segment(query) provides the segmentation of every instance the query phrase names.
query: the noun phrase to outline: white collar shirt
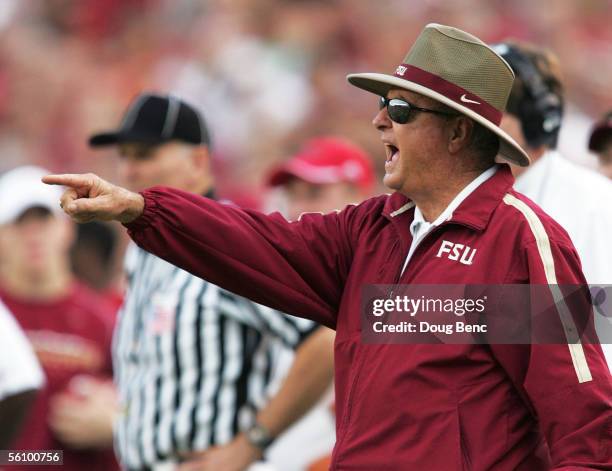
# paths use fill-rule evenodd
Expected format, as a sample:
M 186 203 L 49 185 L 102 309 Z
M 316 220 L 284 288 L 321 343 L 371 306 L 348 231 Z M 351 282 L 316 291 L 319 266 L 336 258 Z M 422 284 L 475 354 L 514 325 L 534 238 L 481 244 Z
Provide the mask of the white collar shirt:
M 500 165 L 494 165 L 482 173 L 467 185 L 459 192 L 445 209 L 434 221 L 430 223 L 425 220 L 420 209 L 416 205 L 413 220 L 410 226 L 410 230 L 412 237 L 412 242 L 402 269 L 403 274 L 414 252 L 420 243 L 431 230 L 448 220 L 451 219 L 454 211 L 473 191 L 495 174 Z

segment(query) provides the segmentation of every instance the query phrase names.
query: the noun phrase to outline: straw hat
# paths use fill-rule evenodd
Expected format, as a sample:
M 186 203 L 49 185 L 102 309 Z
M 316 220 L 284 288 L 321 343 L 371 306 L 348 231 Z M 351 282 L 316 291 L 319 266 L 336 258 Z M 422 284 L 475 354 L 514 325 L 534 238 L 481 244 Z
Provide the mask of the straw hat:
M 514 80 L 514 74 L 511 68 L 497 53 L 478 38 L 456 28 L 433 23 L 427 25 L 419 36 L 403 61 L 396 69 L 393 75 L 378 73 L 359 73 L 347 75 L 347 79 L 352 85 L 385 97 L 390 89 L 397 88 L 409 90 L 436 100 L 471 118 L 496 134 L 500 139 L 499 159 L 522 166 L 528 166 L 530 162 L 528 155 L 512 138 L 499 127 Z

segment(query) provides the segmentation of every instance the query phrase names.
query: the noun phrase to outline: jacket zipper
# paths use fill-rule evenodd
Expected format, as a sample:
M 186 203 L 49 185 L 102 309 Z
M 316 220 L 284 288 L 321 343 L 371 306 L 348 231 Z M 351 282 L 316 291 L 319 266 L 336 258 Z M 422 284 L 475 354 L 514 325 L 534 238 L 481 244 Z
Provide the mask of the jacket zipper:
M 448 220 L 433 228 L 420 242 L 413 253 L 411 259 L 408 263 L 404 269 L 405 258 L 406 258 L 410 249 L 408 246 L 408 252 L 404 246 L 404 257 L 400 259 L 400 264 L 393 282 L 393 287 L 390 292 L 389 297 L 390 299 L 401 284 L 400 282 L 403 274 L 407 271 L 409 266 L 411 262 L 415 257 L 421 248 L 423 244 L 432 234 L 436 232 L 442 227 L 450 223 Z
M 392 293 L 400 283 L 403 273 L 407 272 L 410 264 L 415 258 L 417 254 L 422 248 L 425 241 L 430 238 L 433 234 L 438 232 L 442 228 L 449 225 L 459 225 L 467 227 L 474 230 L 478 230 L 478 228 L 470 224 L 467 224 L 463 222 L 459 223 L 451 220 L 448 220 L 443 222 L 439 225 L 435 227 L 428 233 L 424 237 L 416 248 L 412 255 L 411 259 L 406 266 L 404 270 L 402 270 L 405 262 L 405 256 L 401 261 L 398 272 L 393 284 L 395 285 Z M 407 257 L 407 251 L 406 254 Z
M 338 458 L 342 450 L 341 449 L 346 437 L 351 420 L 350 421 L 353 403 L 353 397 L 356 384 L 360 376 L 361 368 L 361 357 L 357 365 L 358 368 L 352 381 L 347 394 L 346 410 L 342 419 L 342 423 L 339 429 L 342 433 L 335 446 L 330 466 L 330 470 L 336 469 Z M 393 283 L 394 287 L 390 290 L 389 298 L 391 298 L 396 289 L 400 284 L 403 273 L 407 271 L 411 261 L 408 262 L 404 271 L 403 269 L 405 258 L 401 258 L 399 268 Z M 451 221 L 445 221 L 433 229 L 424 237 L 416 248 L 412 256 L 411 260 L 415 257 L 417 253 L 421 248 L 423 244 L 430 236 L 438 231 L 444 226 L 459 223 Z M 461 223 L 461 225 L 477 230 L 478 228 L 468 224 Z M 406 256 L 407 254 L 405 247 L 402 247 Z

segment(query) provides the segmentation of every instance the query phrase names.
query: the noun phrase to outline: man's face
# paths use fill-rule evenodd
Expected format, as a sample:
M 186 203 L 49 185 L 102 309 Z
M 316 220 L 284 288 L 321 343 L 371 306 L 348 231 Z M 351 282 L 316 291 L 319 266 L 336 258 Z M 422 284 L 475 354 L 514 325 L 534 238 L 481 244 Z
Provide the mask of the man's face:
M 67 259 L 69 248 L 72 242 L 74 233 L 72 223 L 66 218 L 53 215 L 48 209 L 40 208 L 29 208 L 14 222 L 0 226 L 0 259 L 10 267 L 18 267 L 34 276 L 43 274 L 57 263 L 61 259 Z
M 409 121 L 405 124 L 398 124 L 390 119 L 387 110 L 384 108 L 378 112 L 373 121 L 374 126 L 381 132 L 381 138 L 385 146 L 386 156 L 384 183 L 388 188 L 398 191 L 409 196 L 431 186 L 431 181 L 436 175 L 432 175 L 431 166 L 434 161 L 446 152 L 446 137 L 444 131 L 445 117 L 432 113 L 421 112 L 412 110 Z M 387 98 L 399 98 L 419 107 L 431 109 L 441 109 L 435 101 L 421 95 L 405 90 L 394 89 L 388 92 Z
M 295 220 L 303 213 L 317 212 L 328 213 L 345 207 L 346 205 L 360 201 L 362 196 L 356 187 L 352 184 L 343 182 L 327 184 L 312 184 L 296 178 L 294 178 L 287 183 L 284 187 L 288 201 L 288 216 L 290 220 Z
M 201 170 L 197 168 L 196 160 L 194 157 L 195 147 L 186 144 L 175 142 L 171 142 L 155 146 L 138 143 L 126 143 L 119 146 L 120 159 L 119 170 L 120 176 L 125 185 L 132 191 L 140 191 L 151 186 L 162 185 L 190 191 L 195 179 L 200 176 Z

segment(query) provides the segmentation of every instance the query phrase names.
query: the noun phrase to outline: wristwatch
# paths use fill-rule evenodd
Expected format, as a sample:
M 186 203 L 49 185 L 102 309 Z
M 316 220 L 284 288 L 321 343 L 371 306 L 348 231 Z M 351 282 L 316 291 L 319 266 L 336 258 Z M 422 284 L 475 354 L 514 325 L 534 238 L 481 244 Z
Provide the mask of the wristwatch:
M 263 451 L 273 443 L 274 438 L 268 429 L 256 422 L 253 426 L 247 430 L 245 434 L 248 441 L 254 446 L 258 448 Z

